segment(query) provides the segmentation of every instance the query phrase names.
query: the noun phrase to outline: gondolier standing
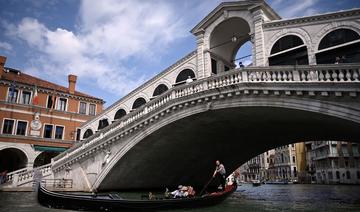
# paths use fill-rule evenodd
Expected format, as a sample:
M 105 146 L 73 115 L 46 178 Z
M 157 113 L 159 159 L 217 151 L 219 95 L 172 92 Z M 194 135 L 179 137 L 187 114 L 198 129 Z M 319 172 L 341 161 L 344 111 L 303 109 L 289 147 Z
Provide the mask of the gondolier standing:
M 222 187 L 222 191 L 223 190 L 225 189 L 226 177 L 226 171 L 224 165 L 218 160 L 216 160 L 216 168 L 213 175 L 213 178 L 218 178 L 221 183 Z

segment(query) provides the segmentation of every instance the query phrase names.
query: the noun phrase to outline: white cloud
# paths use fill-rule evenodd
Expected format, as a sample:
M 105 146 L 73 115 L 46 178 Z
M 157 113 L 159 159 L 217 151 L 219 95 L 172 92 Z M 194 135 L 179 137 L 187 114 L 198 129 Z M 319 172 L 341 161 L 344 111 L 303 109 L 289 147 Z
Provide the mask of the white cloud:
M 315 8 L 314 10 L 314 5 L 318 3 L 319 0 L 299 0 L 293 1 L 277 0 L 273 0 L 271 6 L 274 7 L 277 12 L 284 18 L 299 17 L 311 15 L 312 15 L 318 12 Z
M 4 49 L 8 51 L 12 51 L 13 47 L 12 49 L 12 45 L 6 42 L 0 42 L 0 48 Z
M 39 70 L 43 70 L 47 75 L 61 78 L 70 73 L 78 75 L 81 79 L 87 82 L 92 82 L 95 87 L 108 91 L 119 96 L 126 94 L 144 81 L 147 73 L 141 73 L 137 70 L 127 67 L 128 58 L 144 58 L 162 54 L 163 48 L 178 39 L 187 35 L 181 18 L 175 16 L 175 9 L 172 5 L 162 1 L 157 2 L 128 0 L 122 1 L 113 0 L 103 1 L 84 1 L 80 5 L 79 21 L 78 31 L 70 31 L 66 29 L 59 28 L 52 30 L 33 18 L 23 18 L 19 24 L 7 24 L 7 35 L 16 37 L 26 42 L 38 55 L 33 58 L 31 70 L 33 74 L 40 74 Z

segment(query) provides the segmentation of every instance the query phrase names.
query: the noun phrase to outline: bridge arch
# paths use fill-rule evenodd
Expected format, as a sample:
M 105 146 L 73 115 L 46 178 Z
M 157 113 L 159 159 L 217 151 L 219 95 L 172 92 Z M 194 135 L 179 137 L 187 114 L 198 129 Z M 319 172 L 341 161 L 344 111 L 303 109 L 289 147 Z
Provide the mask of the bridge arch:
M 93 135 L 94 133 L 95 132 L 91 129 L 89 128 L 84 132 L 83 139 L 85 139 Z
M 140 107 L 146 103 L 146 102 L 145 98 L 141 97 L 139 97 L 133 102 L 132 109 L 132 110 L 136 109 Z
M 29 162 L 29 158 L 25 151 L 24 151 L 19 148 L 7 147 L 9 148 L 4 148 L 0 150 L 0 164 L 1 164 L 0 168 L 0 172 L 1 172 L 5 171 L 10 172 L 23 168 L 27 167 L 27 166 Z
M 158 85 L 157 84 L 156 88 L 155 88 L 152 96 L 155 97 L 162 94 L 163 93 L 169 89 L 170 88 L 166 85 L 162 83 Z
M 124 110 L 126 109 L 121 108 L 119 109 L 118 109 L 114 116 L 114 120 L 120 119 L 121 118 L 127 114 L 128 113 Z
M 268 62 L 270 66 L 273 65 L 309 65 L 308 47 L 305 42 L 303 38 L 297 35 L 293 34 L 289 34 L 283 36 L 276 40 L 276 42 L 271 46 L 268 58 Z
M 357 133 L 360 125 L 360 115 L 353 117 L 346 107 L 320 100 L 313 100 L 298 98 L 263 98 L 245 97 L 241 99 L 232 99 L 228 101 L 201 104 L 175 112 L 151 125 L 146 130 L 147 134 L 141 133 L 134 134 L 120 151 L 114 153 L 114 157 L 101 172 L 94 183 L 92 188 L 107 189 L 114 185 L 112 180 L 121 178 L 128 182 L 136 182 L 140 187 L 147 188 L 149 184 L 160 187 L 172 184 L 187 182 L 196 175 L 198 181 L 192 183 L 200 185 L 207 181 L 208 175 L 213 170 L 213 160 L 222 159 L 227 165 L 229 171 L 234 170 L 243 162 L 269 149 L 286 144 L 304 141 L 333 139 L 358 142 L 360 135 Z M 143 171 L 139 176 L 146 177 L 146 172 L 152 173 L 151 177 L 165 184 L 158 185 L 150 180 L 147 185 L 141 184 L 141 178 L 133 175 L 130 179 L 126 169 Z M 187 177 L 182 172 L 177 171 L 175 167 L 188 167 L 192 170 L 200 170 L 204 173 L 189 172 Z M 175 174 L 167 178 L 151 170 Z M 233 151 L 246 147 L 249 151 L 242 152 L 241 157 Z M 181 155 L 181 159 L 174 155 L 175 148 Z M 137 161 L 131 164 L 119 160 L 126 157 L 126 161 Z M 141 169 L 141 163 L 146 163 L 149 168 Z M 112 172 L 111 170 L 124 170 L 120 173 Z M 135 160 L 140 154 L 143 161 Z M 156 164 L 160 163 L 165 168 L 160 171 L 161 167 Z M 129 186 L 120 183 L 122 188 Z M 230 123 L 225 127 L 221 127 L 225 123 Z M 269 136 L 275 140 L 268 141 Z M 157 147 L 150 149 L 148 145 Z M 233 139 L 235 134 L 239 138 Z M 168 161 L 161 161 L 168 157 Z M 151 165 L 145 161 L 152 161 Z M 143 152 L 146 148 L 149 152 Z M 153 159 L 151 155 L 157 155 Z
M 40 166 L 47 164 L 50 164 L 51 163 L 51 159 L 57 156 L 58 154 L 59 156 L 59 152 L 49 152 L 43 151 L 45 152 L 42 152 L 35 158 L 33 166 L 34 168 Z
M 331 64 L 339 62 L 360 62 L 360 53 L 357 51 L 360 47 L 360 33 L 355 30 L 351 29 L 347 27 L 339 27 L 328 32 L 320 39 L 318 44 L 316 56 L 317 64 Z
M 184 82 L 188 79 L 189 75 L 191 79 L 196 79 L 196 77 L 195 73 L 192 69 L 186 68 L 187 69 L 182 69 L 177 75 L 175 82 L 175 85 L 180 85 L 186 83 Z
M 245 19 L 241 17 L 229 17 L 216 25 L 211 32 L 209 38 L 209 47 L 210 59 L 209 64 L 211 64 L 211 73 L 216 74 L 224 71 L 231 68 L 235 67 L 234 61 L 235 61 L 236 54 L 242 45 L 251 40 L 251 28 L 249 22 Z
M 98 126 L 98 130 L 100 130 L 108 126 L 109 124 L 109 120 L 107 118 L 103 118 L 99 120 Z

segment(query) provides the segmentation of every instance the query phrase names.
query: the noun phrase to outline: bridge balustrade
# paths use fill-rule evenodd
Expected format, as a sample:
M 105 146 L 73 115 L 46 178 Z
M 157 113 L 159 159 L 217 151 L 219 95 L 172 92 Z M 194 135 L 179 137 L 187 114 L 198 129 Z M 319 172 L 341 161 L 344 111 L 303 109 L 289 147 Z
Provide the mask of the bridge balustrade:
M 172 88 L 150 101 L 104 128 L 95 134 L 91 136 L 82 142 L 77 144 L 65 152 L 59 155 L 53 159 L 53 164 L 59 164 L 63 160 L 68 158 L 75 154 L 84 152 L 90 146 L 96 145 L 97 141 L 115 136 L 113 133 L 126 126 L 127 126 L 151 112 L 173 100 L 208 90 L 244 83 L 324 83 L 347 82 L 351 83 L 360 81 L 360 63 L 352 64 L 330 64 L 326 65 L 286 66 L 251 67 L 234 69 L 230 71 L 215 75 L 185 84 L 177 86 Z M 112 143 L 109 139 L 107 142 Z M 86 157 L 84 155 L 80 157 Z

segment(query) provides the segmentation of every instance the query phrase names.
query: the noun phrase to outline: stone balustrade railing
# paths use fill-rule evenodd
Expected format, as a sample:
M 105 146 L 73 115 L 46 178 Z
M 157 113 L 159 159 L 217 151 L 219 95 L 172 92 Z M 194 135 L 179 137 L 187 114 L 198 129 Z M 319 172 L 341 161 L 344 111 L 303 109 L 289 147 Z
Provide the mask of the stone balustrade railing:
M 134 111 L 117 120 L 111 124 L 82 142 L 75 145 L 71 148 L 53 159 L 53 164 L 56 165 L 62 161 L 80 152 L 97 143 L 97 141 L 101 140 L 105 137 L 111 137 L 112 133 L 128 125 L 129 125 L 150 112 L 164 105 L 170 101 L 204 91 L 242 83 L 292 83 L 326 83 L 347 82 L 351 83 L 356 82 L 360 82 L 360 64 L 332 64 L 328 65 L 300 66 L 281 66 L 259 67 L 251 67 L 236 69 L 181 85 L 172 88 L 148 102 Z
M 42 174 L 42 176 L 46 176 L 52 173 L 51 166 L 51 164 L 45 164 L 47 165 L 40 166 L 33 169 L 29 170 L 26 168 L 18 170 L 15 171 L 7 174 L 6 182 L 4 183 L 12 183 L 15 187 L 23 184 L 34 180 L 35 173 L 38 172 Z

